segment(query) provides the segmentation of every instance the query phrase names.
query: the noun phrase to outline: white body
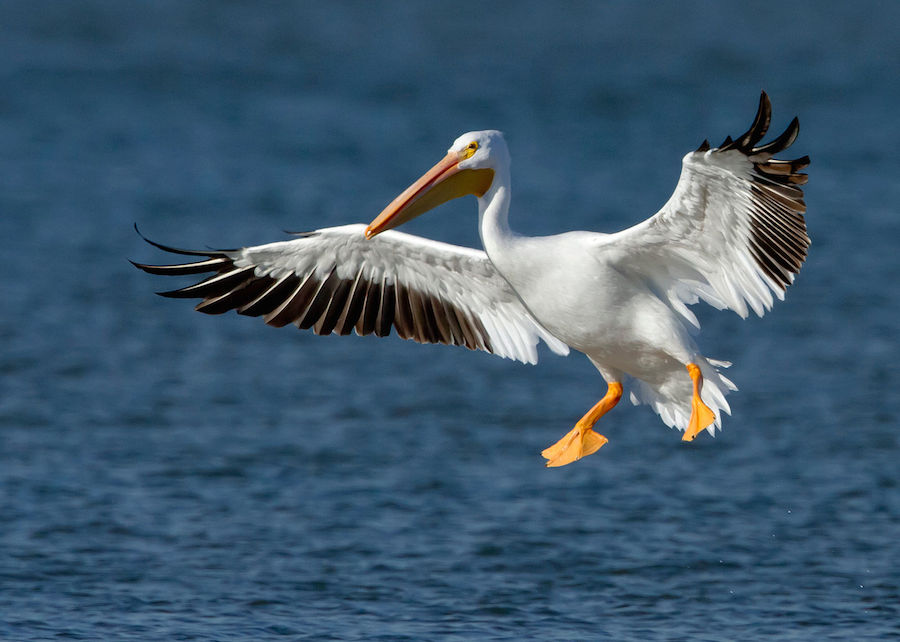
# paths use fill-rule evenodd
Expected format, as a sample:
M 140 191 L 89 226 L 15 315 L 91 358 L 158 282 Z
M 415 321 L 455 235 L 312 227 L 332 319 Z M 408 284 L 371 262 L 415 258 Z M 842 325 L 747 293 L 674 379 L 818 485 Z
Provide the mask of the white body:
M 509 177 L 499 173 L 491 190 L 479 200 L 480 231 L 483 245 L 490 260 L 520 298 L 527 309 L 548 332 L 570 347 L 587 355 L 608 384 L 631 378 L 630 396 L 634 404 L 647 403 L 657 411 L 666 424 L 683 430 L 689 421 L 692 384 L 684 365 L 692 361 L 700 367 L 705 379 L 702 399 L 716 414 L 716 426 L 721 426 L 721 412 L 731 413 L 724 394 L 737 388 L 699 353 L 683 318 L 651 289 L 648 280 L 622 270 L 623 248 L 615 242 L 614 235 L 578 231 L 543 237 L 527 237 L 516 234 L 508 226 L 507 215 L 510 205 Z

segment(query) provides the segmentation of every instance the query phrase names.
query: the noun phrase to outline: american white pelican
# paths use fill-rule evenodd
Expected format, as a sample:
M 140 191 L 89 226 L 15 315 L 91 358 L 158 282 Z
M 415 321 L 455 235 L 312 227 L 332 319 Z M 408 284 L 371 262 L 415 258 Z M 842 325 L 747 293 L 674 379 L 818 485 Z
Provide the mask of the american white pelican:
M 549 466 L 565 465 L 597 451 L 608 440 L 592 429 L 599 418 L 617 404 L 627 383 L 632 403 L 650 405 L 667 425 L 679 428 L 688 442 L 705 428 L 712 435 L 730 409 L 724 395 L 737 388 L 718 371 L 730 364 L 702 357 L 692 336 L 700 324 L 687 306 L 702 300 L 719 309 L 731 309 L 745 319 L 749 309 L 762 316 L 783 293 L 803 264 L 810 241 L 806 232 L 802 186 L 809 159 L 775 160 L 772 155 L 788 148 L 799 133 L 796 117 L 777 139 L 758 146 L 770 123 L 771 103 L 763 91 L 755 119 L 746 134 L 711 149 L 707 141 L 683 158 L 682 174 L 670 200 L 651 218 L 619 233 L 572 232 L 539 238 L 521 236 L 509 229 L 510 157 L 502 133 L 492 130 L 468 132 L 456 139 L 443 159 L 390 203 L 368 226 L 348 225 L 299 234 L 296 239 L 234 250 L 188 251 L 150 243 L 172 253 L 203 257 L 200 261 L 171 265 L 134 264 L 149 273 L 167 275 L 215 274 L 196 284 L 160 295 L 202 299 L 195 309 L 213 315 L 233 310 L 262 318 L 276 328 L 292 323 L 320 334 L 388 335 L 393 327 L 400 337 L 420 342 L 460 345 L 535 364 L 539 339 L 563 356 L 572 348 L 587 355 L 608 385 L 606 395 L 560 440 L 542 452 Z M 469 194 L 477 196 L 482 251 L 437 242 L 389 230 L 449 200 Z

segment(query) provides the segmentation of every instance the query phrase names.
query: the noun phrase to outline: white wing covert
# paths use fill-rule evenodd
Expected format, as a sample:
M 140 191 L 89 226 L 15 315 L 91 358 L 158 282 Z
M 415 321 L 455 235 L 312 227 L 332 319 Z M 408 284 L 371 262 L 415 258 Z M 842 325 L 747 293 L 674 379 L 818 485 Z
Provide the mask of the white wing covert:
M 753 123 L 747 132 L 733 141 L 729 136 L 718 148 L 710 148 L 708 141 L 684 157 L 682 173 L 673 195 L 658 213 L 632 228 L 602 238 L 604 250 L 612 253 L 616 266 L 646 280 L 671 306 L 696 328 L 700 324 L 687 306 L 701 299 L 719 309 L 731 309 L 745 319 L 749 308 L 761 317 L 773 304 L 772 294 L 783 300 L 784 292 L 805 260 L 810 243 L 803 214 L 806 209 L 801 188 L 808 176 L 798 172 L 810 164 L 807 156 L 794 160 L 776 160 L 773 155 L 790 147 L 800 130 L 796 117 L 781 135 L 766 145 L 756 146 L 768 130 L 772 107 L 764 91 Z
M 204 299 L 195 309 L 208 314 L 220 314 L 232 309 L 249 316 L 262 316 L 267 324 L 278 327 L 290 324 L 325 335 L 333 333 L 387 336 L 393 327 L 401 338 L 419 342 L 460 345 L 528 363 L 537 363 L 537 344 L 542 338 L 555 353 L 568 354 L 568 347 L 538 324 L 482 251 L 442 243 L 394 231 L 385 232 L 370 240 L 365 240 L 363 225 L 347 225 L 301 234 L 291 240 L 233 250 L 209 251 L 182 250 L 147 241 L 158 248 L 178 254 L 206 257 L 199 261 L 173 265 L 134 264 L 148 273 L 177 276 L 215 273 L 200 283 L 160 294 L 167 297 Z

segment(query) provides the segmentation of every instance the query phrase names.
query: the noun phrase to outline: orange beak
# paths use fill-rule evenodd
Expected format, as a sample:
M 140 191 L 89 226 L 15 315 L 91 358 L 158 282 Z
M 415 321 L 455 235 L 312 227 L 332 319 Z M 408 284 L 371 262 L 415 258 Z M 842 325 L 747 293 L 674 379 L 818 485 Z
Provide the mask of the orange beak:
M 368 226 L 365 231 L 366 238 L 370 239 L 384 231 L 401 225 L 451 199 L 471 194 L 481 196 L 489 189 L 493 179 L 493 169 L 460 169 L 459 164 L 463 157 L 457 152 L 449 152 L 445 157 L 392 201 Z

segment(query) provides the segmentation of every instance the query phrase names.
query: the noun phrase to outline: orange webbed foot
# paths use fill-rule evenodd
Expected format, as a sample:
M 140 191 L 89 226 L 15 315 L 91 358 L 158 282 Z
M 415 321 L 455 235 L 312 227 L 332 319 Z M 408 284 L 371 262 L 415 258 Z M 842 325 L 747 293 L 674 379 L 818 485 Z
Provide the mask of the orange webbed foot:
M 608 442 L 607 438 L 588 427 L 576 426 L 560 440 L 542 452 L 542 456 L 550 461 L 546 462 L 546 467 L 557 467 L 569 464 L 595 452 Z
M 617 404 L 622 395 L 622 385 L 618 382 L 608 383 L 608 389 L 606 395 L 578 421 L 573 429 L 557 442 L 543 451 L 542 456 L 548 460 L 546 467 L 557 467 L 566 465 L 595 452 L 608 442 L 606 437 L 595 432 L 592 427 L 600 417 Z
M 690 363 L 685 366 L 693 382 L 693 391 L 691 405 L 692 410 L 690 420 L 682 438 L 683 441 L 691 441 L 701 432 L 712 424 L 716 418 L 714 413 L 702 400 L 700 396 L 700 392 L 702 388 L 702 375 L 699 368 L 696 364 Z

